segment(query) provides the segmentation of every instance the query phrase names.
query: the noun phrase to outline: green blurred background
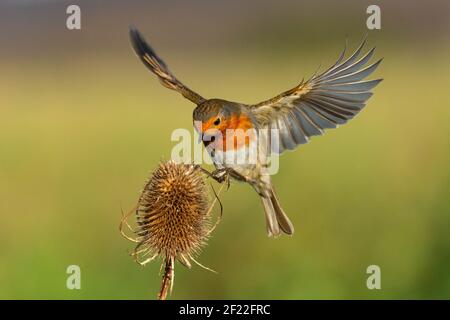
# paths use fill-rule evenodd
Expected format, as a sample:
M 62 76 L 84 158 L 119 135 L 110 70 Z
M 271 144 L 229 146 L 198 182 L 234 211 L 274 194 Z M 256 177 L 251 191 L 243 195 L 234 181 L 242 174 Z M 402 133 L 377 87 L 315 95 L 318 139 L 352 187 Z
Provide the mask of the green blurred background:
M 248 185 L 234 185 L 223 195 L 224 219 L 198 260 L 219 272 L 218 276 L 195 266 L 190 271 L 177 264 L 173 299 L 313 299 L 450 298 L 450 149 L 450 20 L 449 1 L 236 1 L 76 1 L 82 12 L 82 31 L 68 31 L 65 26 L 67 1 L 0 1 L 0 298 L 125 299 L 154 299 L 160 286 L 158 261 L 141 268 L 127 255 L 133 246 L 118 234 L 121 209 L 132 208 L 149 173 L 162 159 L 168 159 L 174 143 L 169 138 L 174 128 L 191 128 L 192 104 L 175 93 L 163 88 L 134 55 L 128 42 L 128 25 L 137 25 L 180 79 L 203 95 L 254 104 L 286 90 L 314 72 L 320 63 L 325 67 L 334 62 L 342 48 L 347 34 L 352 50 L 368 32 L 370 46 L 377 45 L 376 56 L 386 58 L 374 76 L 384 78 L 365 109 L 355 120 L 281 157 L 280 172 L 273 178 L 281 201 L 296 227 L 295 236 L 272 239 L 266 237 L 262 208 L 255 192 Z M 382 9 L 382 30 L 370 31 L 365 27 L 367 5 L 377 3 Z M 66 290 L 66 267 L 72 264 L 81 266 L 81 290 Z M 382 290 L 368 290 L 366 268 L 373 264 L 381 266 Z

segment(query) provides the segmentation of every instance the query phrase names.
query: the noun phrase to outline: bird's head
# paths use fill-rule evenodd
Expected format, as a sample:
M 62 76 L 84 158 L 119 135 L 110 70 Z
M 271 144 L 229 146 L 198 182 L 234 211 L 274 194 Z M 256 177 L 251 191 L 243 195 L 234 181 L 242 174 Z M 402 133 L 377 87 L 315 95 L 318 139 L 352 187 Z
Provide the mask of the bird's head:
M 227 102 L 222 100 L 216 99 L 212 99 L 205 101 L 196 107 L 193 113 L 193 117 L 194 123 L 195 128 L 199 134 L 203 134 L 207 131 L 217 130 L 223 133 L 227 128 L 230 116 L 231 116 L 231 110 L 227 107 Z
M 252 126 L 251 123 L 250 118 L 244 113 L 240 104 L 218 99 L 211 99 L 199 104 L 193 112 L 194 127 L 199 134 L 199 139 L 204 142 L 205 146 L 211 145 L 213 147 L 220 148 L 224 148 L 225 141 L 229 134 L 234 134 L 228 130 L 239 129 L 247 129 Z M 218 139 L 220 135 L 221 139 Z
M 228 128 L 231 112 L 227 106 L 227 102 L 219 99 L 210 99 L 212 100 L 207 100 L 197 106 L 193 113 L 194 126 L 199 135 L 199 141 L 203 141 L 206 147 L 212 143 L 212 142 L 220 140 L 217 135 L 223 135 Z

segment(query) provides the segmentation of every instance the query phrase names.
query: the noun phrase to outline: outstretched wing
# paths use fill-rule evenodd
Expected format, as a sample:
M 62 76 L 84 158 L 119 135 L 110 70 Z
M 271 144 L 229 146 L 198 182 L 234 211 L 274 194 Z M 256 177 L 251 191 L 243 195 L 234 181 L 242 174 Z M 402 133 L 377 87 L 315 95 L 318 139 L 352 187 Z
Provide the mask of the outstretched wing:
M 131 28 L 130 31 L 130 37 L 132 45 L 136 53 L 141 60 L 152 72 L 158 76 L 159 80 L 163 86 L 181 93 L 184 97 L 197 104 L 197 105 L 205 100 L 198 94 L 191 90 L 180 82 L 169 70 L 166 64 L 158 57 L 154 51 L 146 41 L 138 30 Z
M 294 88 L 273 98 L 250 107 L 260 127 L 271 129 L 279 129 L 279 150 L 274 150 L 280 153 L 287 149 L 290 150 L 295 149 L 297 145 L 307 143 L 310 137 L 323 134 L 324 129 L 335 128 L 353 118 L 364 106 L 373 93 L 369 92 L 383 79 L 364 81 L 378 66 L 382 59 L 368 66 L 365 66 L 373 55 L 375 48 L 373 48 L 360 58 L 359 57 L 365 43 L 365 39 L 358 48 L 349 58 L 344 61 L 345 48 L 335 64 L 321 74 L 312 76 L 309 80 L 304 81 Z

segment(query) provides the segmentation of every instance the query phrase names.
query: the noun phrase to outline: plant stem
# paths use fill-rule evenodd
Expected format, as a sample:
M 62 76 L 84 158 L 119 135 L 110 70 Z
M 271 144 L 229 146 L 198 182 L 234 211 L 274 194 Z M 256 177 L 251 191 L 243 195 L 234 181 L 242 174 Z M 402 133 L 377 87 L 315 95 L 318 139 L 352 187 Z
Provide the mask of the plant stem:
M 174 261 L 173 257 L 167 257 L 165 261 L 165 267 L 163 276 L 162 281 L 161 289 L 158 295 L 158 299 L 161 300 L 166 300 L 168 293 L 172 291 L 172 288 L 174 276 Z

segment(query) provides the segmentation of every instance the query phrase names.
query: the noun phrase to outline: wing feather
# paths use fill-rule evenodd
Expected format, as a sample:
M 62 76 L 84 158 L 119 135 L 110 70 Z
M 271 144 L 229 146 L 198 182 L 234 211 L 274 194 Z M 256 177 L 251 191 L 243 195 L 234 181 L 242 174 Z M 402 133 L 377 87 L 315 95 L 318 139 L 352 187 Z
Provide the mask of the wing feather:
M 299 120 L 299 117 L 294 113 L 299 110 L 293 109 L 295 110 L 291 110 L 289 116 L 286 117 L 289 122 L 289 126 L 291 131 L 291 133 L 297 145 L 300 144 L 306 143 L 308 139 L 308 135 L 306 134 L 304 129 Z
M 327 80 L 329 79 L 322 80 L 323 83 L 331 84 L 344 83 L 355 82 L 360 81 L 370 75 L 378 66 L 381 63 L 382 59 L 379 60 L 366 68 L 361 69 L 351 70 L 348 72 L 341 75 L 342 74 L 338 74 L 331 80 Z
M 324 129 L 335 128 L 345 123 L 358 114 L 372 95 L 370 91 L 380 83 L 383 79 L 364 80 L 374 72 L 381 63 L 381 59 L 367 66 L 369 60 L 374 56 L 375 48 L 370 49 L 365 55 L 361 55 L 366 40 L 364 40 L 350 57 L 344 60 L 347 45 L 336 62 L 329 68 L 319 75 L 314 74 L 310 79 L 301 83 L 297 86 L 273 98 L 255 105 L 251 105 L 250 108 L 260 128 L 278 128 L 280 137 L 280 151 L 295 149 L 297 145 L 307 143 L 310 137 L 323 134 Z
M 147 67 L 151 71 L 158 76 L 159 80 L 163 86 L 181 93 L 184 97 L 198 105 L 205 100 L 201 96 L 184 85 L 172 74 L 163 60 L 157 56 L 157 55 L 138 30 L 131 28 L 130 31 L 130 40 L 135 52 L 140 59 Z

